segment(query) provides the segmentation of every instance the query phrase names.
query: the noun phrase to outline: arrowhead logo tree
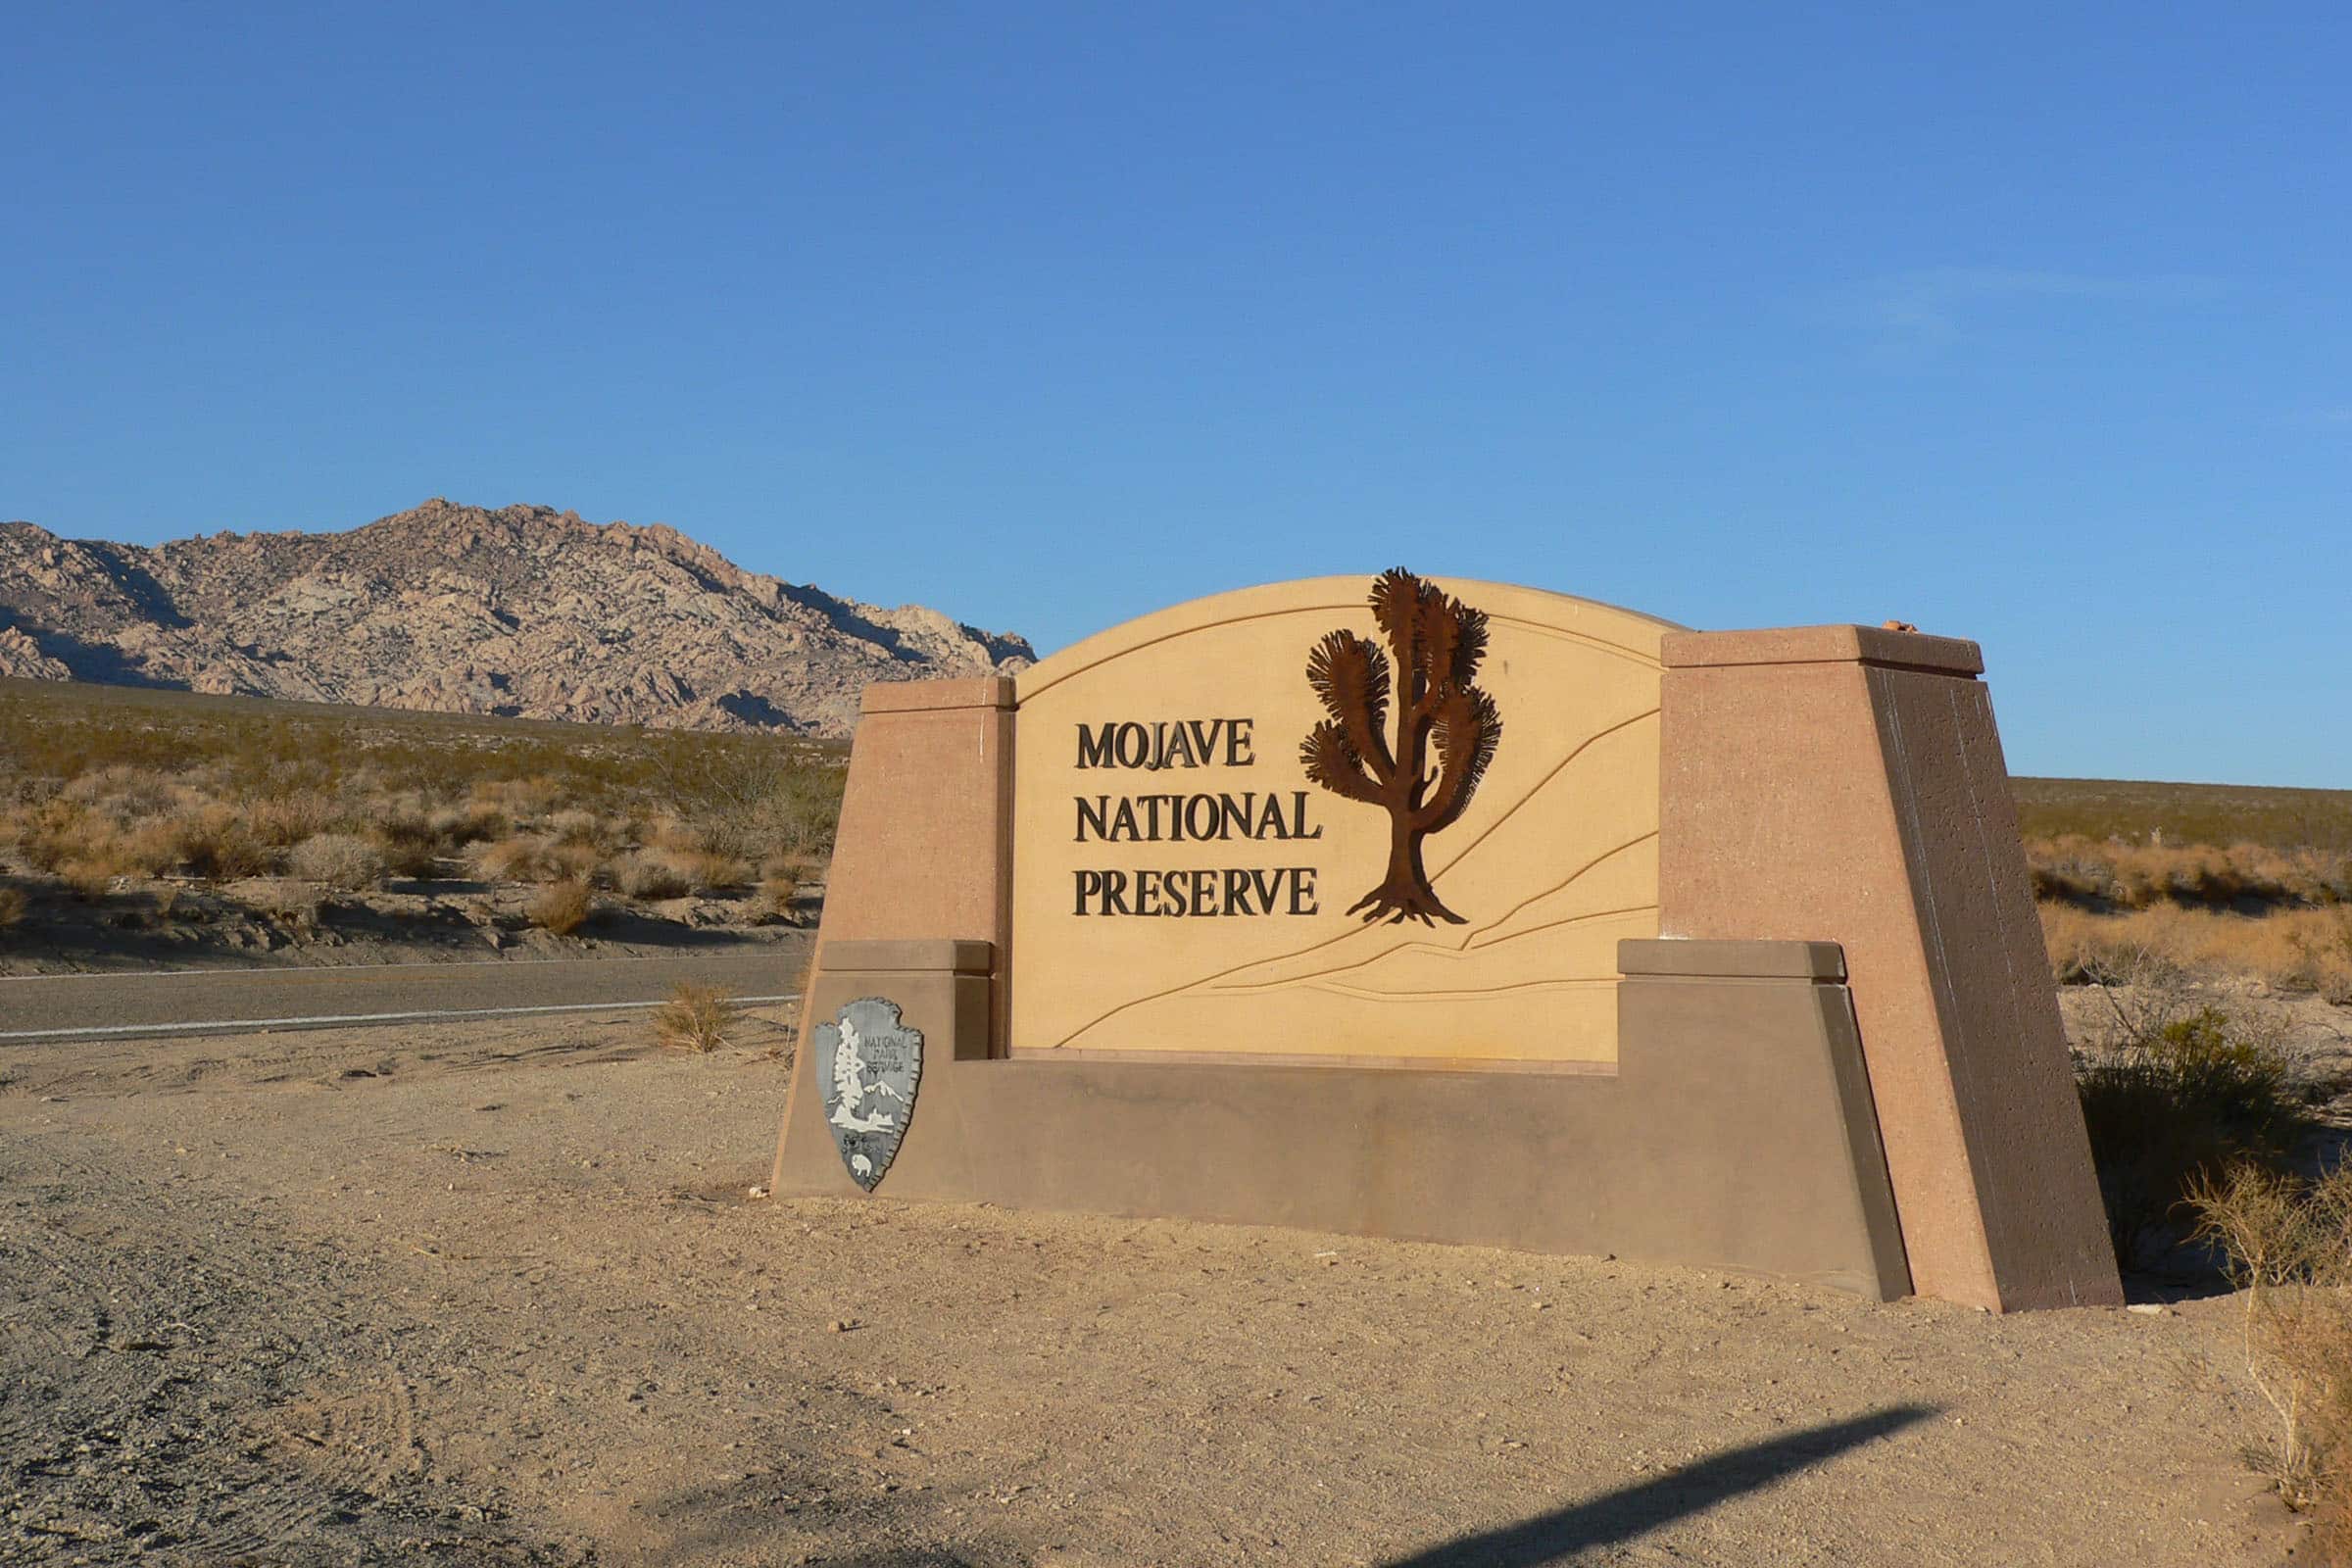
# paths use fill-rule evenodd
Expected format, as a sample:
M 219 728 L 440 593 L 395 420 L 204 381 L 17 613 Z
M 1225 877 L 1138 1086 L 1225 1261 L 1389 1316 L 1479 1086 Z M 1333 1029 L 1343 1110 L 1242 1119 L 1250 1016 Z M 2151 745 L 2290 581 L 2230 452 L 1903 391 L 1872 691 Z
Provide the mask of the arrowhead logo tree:
M 1329 715 L 1302 742 L 1300 758 L 1310 781 L 1343 798 L 1384 808 L 1391 817 L 1391 853 L 1386 877 L 1347 911 L 1364 911 L 1365 922 L 1466 923 L 1439 899 L 1422 864 L 1422 840 L 1460 819 L 1493 759 L 1502 728 L 1495 703 L 1474 681 L 1487 650 L 1487 616 L 1403 568 L 1392 568 L 1374 581 L 1368 601 L 1388 650 L 1344 628 L 1325 635 L 1309 653 L 1306 677 Z M 1393 696 L 1396 705 L 1394 745 L 1383 731 Z

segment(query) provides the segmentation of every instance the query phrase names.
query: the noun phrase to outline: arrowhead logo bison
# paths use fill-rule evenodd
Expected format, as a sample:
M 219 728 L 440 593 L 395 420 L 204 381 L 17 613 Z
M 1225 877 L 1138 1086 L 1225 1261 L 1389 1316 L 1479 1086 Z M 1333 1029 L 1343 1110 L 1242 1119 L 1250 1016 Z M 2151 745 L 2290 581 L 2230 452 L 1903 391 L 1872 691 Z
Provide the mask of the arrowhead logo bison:
M 1487 615 L 1400 567 L 1374 580 L 1368 602 L 1387 648 L 1344 628 L 1325 635 L 1310 652 L 1305 674 L 1328 715 L 1304 739 L 1299 757 L 1310 781 L 1340 797 L 1384 808 L 1391 821 L 1391 855 L 1384 879 L 1348 908 L 1370 922 L 1466 923 L 1440 900 L 1423 865 L 1422 841 L 1460 820 L 1493 760 L 1502 728 L 1495 702 L 1474 683 L 1487 650 Z M 1394 742 L 1384 730 L 1393 701 L 1396 720 Z
M 845 1004 L 836 1021 L 817 1024 L 815 1038 L 820 1097 L 828 1127 L 852 1178 L 870 1193 L 880 1181 L 902 1146 L 921 1075 L 923 1040 L 920 1032 L 903 1022 L 899 1004 L 881 998 L 863 998 Z

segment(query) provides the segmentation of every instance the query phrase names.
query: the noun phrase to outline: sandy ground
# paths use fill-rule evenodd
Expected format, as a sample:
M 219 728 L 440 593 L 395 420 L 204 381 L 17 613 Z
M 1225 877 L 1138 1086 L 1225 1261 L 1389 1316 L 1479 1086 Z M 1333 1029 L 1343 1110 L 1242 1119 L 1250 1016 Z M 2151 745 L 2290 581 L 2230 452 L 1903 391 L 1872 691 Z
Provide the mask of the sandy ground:
M 2296 1529 L 2234 1457 L 2252 1408 L 2233 1366 L 2230 1299 L 1996 1317 L 1929 1302 L 1881 1307 L 1811 1289 L 1686 1271 L 1265 1230 L 891 1203 L 756 1200 L 784 1099 L 784 1012 L 767 1011 L 735 1048 L 698 1058 L 657 1053 L 642 1016 L 12 1051 L 0 1069 L 0 1561 L 48 1563 L 870 1564 L 1609 1563 L 2233 1565 L 2282 1562 Z

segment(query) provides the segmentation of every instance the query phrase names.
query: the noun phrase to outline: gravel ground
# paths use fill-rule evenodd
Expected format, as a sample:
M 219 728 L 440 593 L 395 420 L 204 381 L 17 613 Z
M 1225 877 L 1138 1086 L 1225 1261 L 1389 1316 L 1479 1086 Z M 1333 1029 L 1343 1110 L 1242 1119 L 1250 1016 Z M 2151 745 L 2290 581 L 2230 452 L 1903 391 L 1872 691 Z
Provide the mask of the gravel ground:
M 0 1561 L 323 1564 L 2273 1564 L 2286 1558 L 2296 1528 L 2234 1458 L 2253 1413 L 2234 1361 L 2230 1298 L 1998 1318 L 1930 1302 L 1880 1307 L 1807 1288 L 1690 1271 L 1253 1229 L 860 1201 L 757 1200 L 784 1098 L 788 1011 L 768 1010 L 708 1056 L 658 1053 L 641 1014 L 416 1029 L 12 1050 L 0 1074 Z

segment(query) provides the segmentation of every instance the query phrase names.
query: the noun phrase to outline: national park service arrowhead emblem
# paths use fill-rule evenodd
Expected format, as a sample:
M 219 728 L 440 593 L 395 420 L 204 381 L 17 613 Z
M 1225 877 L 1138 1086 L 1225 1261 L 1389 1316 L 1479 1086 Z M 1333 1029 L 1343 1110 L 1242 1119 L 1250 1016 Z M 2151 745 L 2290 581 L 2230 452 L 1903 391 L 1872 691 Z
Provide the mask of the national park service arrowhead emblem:
M 814 1034 L 821 1099 L 831 1135 L 853 1179 L 869 1193 L 880 1182 L 902 1145 L 921 1076 L 923 1040 L 919 1031 L 903 1022 L 899 1004 L 882 998 L 863 998 L 845 1004 L 836 1021 L 817 1024 Z

